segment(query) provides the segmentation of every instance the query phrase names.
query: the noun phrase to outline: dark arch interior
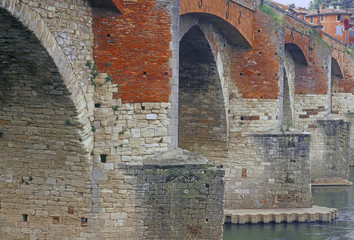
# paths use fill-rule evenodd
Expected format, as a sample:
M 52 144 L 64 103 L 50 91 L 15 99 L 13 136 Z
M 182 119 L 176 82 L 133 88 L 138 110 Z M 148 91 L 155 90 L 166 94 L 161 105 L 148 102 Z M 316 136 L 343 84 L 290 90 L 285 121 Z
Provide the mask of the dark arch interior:
M 178 129 L 179 147 L 193 151 L 214 159 L 221 158 L 225 156 L 227 138 L 226 129 L 226 121 L 224 103 L 220 79 L 212 51 L 207 41 L 199 27 L 195 26 L 189 30 L 180 42 L 180 68 L 179 91 L 179 125 Z
M 299 64 L 304 66 L 308 66 L 308 64 L 303 52 L 302 51 L 296 44 L 290 43 L 286 43 L 285 46 L 285 50 L 288 50 L 293 58 L 296 64 Z
M 343 78 L 342 72 L 338 63 L 336 59 L 332 57 L 331 60 L 331 71 L 332 75 L 337 76 L 335 77 Z

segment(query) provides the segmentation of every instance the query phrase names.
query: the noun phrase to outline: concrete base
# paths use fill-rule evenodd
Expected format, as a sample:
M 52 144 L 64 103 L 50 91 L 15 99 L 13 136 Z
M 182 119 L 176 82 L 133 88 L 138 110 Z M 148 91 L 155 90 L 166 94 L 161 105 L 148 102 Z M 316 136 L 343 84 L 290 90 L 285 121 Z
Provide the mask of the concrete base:
M 337 218 L 338 218 L 338 210 L 334 208 L 331 208 L 316 206 L 315 205 L 311 208 L 303 208 L 281 209 L 254 209 L 224 210 L 225 219 L 225 223 L 243 224 L 248 223 L 269 223 L 273 222 L 277 223 L 286 222 L 314 222 L 316 221 L 329 222 Z

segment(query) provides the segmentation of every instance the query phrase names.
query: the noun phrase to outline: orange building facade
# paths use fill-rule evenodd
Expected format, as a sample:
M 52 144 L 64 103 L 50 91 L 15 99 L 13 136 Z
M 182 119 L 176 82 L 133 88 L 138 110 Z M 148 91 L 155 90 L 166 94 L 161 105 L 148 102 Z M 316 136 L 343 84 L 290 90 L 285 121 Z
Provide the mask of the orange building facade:
M 351 45 L 350 38 L 350 31 L 345 29 L 343 21 L 346 18 L 350 19 L 351 13 L 338 9 L 328 8 L 330 9 L 317 9 L 309 11 L 307 15 L 304 16 L 304 20 L 309 23 L 316 26 L 322 26 L 322 30 L 340 41 L 348 45 Z

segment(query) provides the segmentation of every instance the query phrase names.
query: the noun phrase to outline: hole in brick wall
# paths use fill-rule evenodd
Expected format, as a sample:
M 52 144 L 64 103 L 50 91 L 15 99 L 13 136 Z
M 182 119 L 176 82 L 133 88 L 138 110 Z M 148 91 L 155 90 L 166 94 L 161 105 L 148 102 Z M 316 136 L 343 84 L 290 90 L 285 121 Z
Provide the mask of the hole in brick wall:
M 241 76 L 244 74 L 240 73 L 240 77 Z
M 70 206 L 68 208 L 68 214 L 74 214 L 74 207 Z
M 107 37 L 111 37 L 111 35 L 109 34 L 107 34 Z
M 317 44 L 314 43 L 313 45 L 315 46 Z
M 245 117 L 241 116 L 240 120 L 244 120 L 244 118 Z
M 260 96 L 261 99 L 263 99 L 263 96 Z
M 243 178 L 247 178 L 247 168 L 243 168 L 242 170 L 242 174 L 241 177 Z
M 168 72 L 165 72 L 165 76 L 169 75 L 168 74 Z
M 277 76 L 277 73 L 275 73 L 275 76 Z
M 206 224 L 209 220 L 208 217 L 207 219 L 205 219 Z
M 145 106 L 141 106 L 141 109 L 144 110 L 145 110 Z
M 302 92 L 299 92 L 299 94 L 302 94 Z
M 262 53 L 263 52 L 259 52 L 260 56 Z
M 81 220 L 81 225 L 82 227 L 86 227 L 88 223 L 88 219 L 84 217 L 82 217 Z
M 107 155 L 106 154 L 102 154 L 100 155 L 101 163 L 106 163 L 107 159 Z
M 96 103 L 95 106 L 95 108 L 100 108 L 101 106 L 101 104 L 100 103 Z
M 22 216 L 23 222 L 27 222 L 28 220 L 28 214 L 23 214 Z
M 312 79 L 313 80 L 315 80 L 314 76 Z
M 315 64 L 315 62 L 312 63 Z
M 59 224 L 59 217 L 53 217 L 52 220 L 52 224 Z
M 4 133 L 0 131 L 0 138 L 2 138 L 3 134 Z
M 301 76 L 300 79 L 303 79 Z
M 258 72 L 258 76 L 261 76 L 260 72 L 259 74 Z
M 256 31 L 261 32 L 261 30 L 259 29 Z
M 147 73 L 145 72 L 143 72 L 143 76 L 146 76 Z
M 206 187 L 208 189 L 210 186 L 207 182 L 205 185 L 205 189 Z
M 275 55 L 277 55 L 277 52 L 275 52 Z

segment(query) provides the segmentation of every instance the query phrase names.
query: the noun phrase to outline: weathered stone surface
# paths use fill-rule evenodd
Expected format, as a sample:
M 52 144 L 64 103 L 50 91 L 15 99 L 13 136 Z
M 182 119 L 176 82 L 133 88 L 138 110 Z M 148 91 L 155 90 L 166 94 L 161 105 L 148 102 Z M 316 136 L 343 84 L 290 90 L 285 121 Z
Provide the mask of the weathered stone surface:
M 263 1 L 235 0 L 196 1 L 184 0 L 115 1 L 55 0 L 0 0 L 0 235 L 8 239 L 52 239 L 75 238 L 80 239 L 149 238 L 141 235 L 147 228 L 152 236 L 159 237 L 159 221 L 150 218 L 148 204 L 154 203 L 159 216 L 168 219 L 165 204 L 160 212 L 160 200 L 169 200 L 164 197 L 155 200 L 150 193 L 184 196 L 188 205 L 207 207 L 204 188 L 198 193 L 196 186 L 204 182 L 206 175 L 199 179 L 200 171 L 210 172 L 203 160 L 195 162 L 199 167 L 195 168 L 188 163 L 196 155 L 181 153 L 187 158 L 172 165 L 161 160 L 177 152 L 164 154 L 154 160 L 152 156 L 180 146 L 198 152 L 225 169 L 225 205 L 233 209 L 242 208 L 281 207 L 291 205 L 309 204 L 308 172 L 308 157 L 324 167 L 320 174 L 332 174 L 336 179 L 345 177 L 346 140 L 353 158 L 353 128 L 345 122 L 352 122 L 353 102 L 353 59 L 345 50 L 345 46 L 325 35 L 320 39 L 309 25 L 284 12 L 272 9 L 288 23 L 277 22 L 256 8 Z M 213 220 L 204 214 L 199 223 L 181 231 L 189 236 L 212 230 L 216 226 L 215 234 L 220 234 L 220 223 L 210 224 Z M 309 155 L 302 133 L 267 133 L 269 129 L 285 129 L 293 127 L 311 132 L 311 149 Z M 193 178 L 199 181 L 189 183 L 191 187 L 171 189 L 167 177 L 176 184 Z M 184 215 L 173 206 L 179 206 L 177 200 L 169 205 L 176 217 L 167 221 L 171 226 Z M 323 119 L 328 113 L 337 114 L 346 120 Z M 166 170 L 172 169 L 186 177 L 176 177 Z M 189 195 L 202 194 L 200 199 L 189 199 Z M 187 208 L 195 217 L 198 210 Z M 211 171 L 209 175 L 219 178 L 219 174 Z M 303 178 L 299 175 L 299 168 L 304 171 Z M 339 155 L 343 161 L 336 161 Z

